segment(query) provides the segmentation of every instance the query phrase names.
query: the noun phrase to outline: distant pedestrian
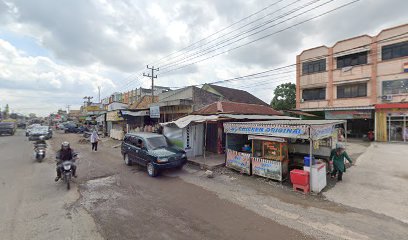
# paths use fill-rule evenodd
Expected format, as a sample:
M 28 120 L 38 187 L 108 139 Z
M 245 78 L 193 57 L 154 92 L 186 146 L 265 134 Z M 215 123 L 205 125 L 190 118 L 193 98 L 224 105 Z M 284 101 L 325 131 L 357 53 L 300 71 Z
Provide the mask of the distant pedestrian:
M 353 163 L 351 159 L 345 151 L 345 146 L 341 143 L 337 143 L 336 145 L 336 149 L 331 150 L 330 158 L 333 162 L 333 170 L 331 174 L 332 178 L 334 178 L 337 173 L 338 181 L 342 181 L 342 178 L 343 174 L 346 170 L 345 164 L 344 162 L 346 158 L 350 163 L 354 164 Z
M 96 129 L 94 129 L 90 137 L 90 141 L 92 145 L 92 152 L 93 150 L 97 151 L 97 149 L 99 138 L 98 134 Z

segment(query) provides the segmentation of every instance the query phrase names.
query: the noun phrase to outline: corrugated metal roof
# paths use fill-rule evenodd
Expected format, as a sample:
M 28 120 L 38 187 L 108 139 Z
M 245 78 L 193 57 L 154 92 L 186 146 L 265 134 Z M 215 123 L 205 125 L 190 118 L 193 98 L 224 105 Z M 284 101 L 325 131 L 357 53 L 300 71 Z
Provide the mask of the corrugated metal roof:
M 194 112 L 194 114 L 217 114 L 221 113 L 240 114 L 249 114 L 270 115 L 284 115 L 280 112 L 275 110 L 269 106 L 254 104 L 237 102 L 219 101 L 208 105 Z
M 189 115 L 181 118 L 175 121 L 160 124 L 164 126 L 165 126 L 173 124 L 180 128 L 183 128 L 189 125 L 190 123 L 195 122 L 215 121 L 221 119 L 234 119 L 241 120 L 245 119 L 252 120 L 289 120 L 291 119 L 296 120 L 297 118 L 290 117 L 286 116 L 279 116 L 257 115 L 245 115 L 225 114 L 221 114 L 217 115 Z

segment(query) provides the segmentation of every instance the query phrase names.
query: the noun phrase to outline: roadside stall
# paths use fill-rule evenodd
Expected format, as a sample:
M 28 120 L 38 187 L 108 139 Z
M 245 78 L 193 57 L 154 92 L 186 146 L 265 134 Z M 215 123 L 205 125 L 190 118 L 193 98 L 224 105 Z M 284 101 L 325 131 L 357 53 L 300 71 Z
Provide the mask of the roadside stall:
M 280 181 L 286 180 L 290 169 L 302 169 L 310 172 L 310 182 L 316 182 L 316 186 L 311 185 L 312 191 L 319 192 L 325 185 L 326 169 L 329 169 L 328 160 L 331 150 L 335 147 L 337 140 L 337 132 L 336 125 L 343 124 L 347 127 L 344 120 L 273 120 L 272 121 L 250 122 L 232 122 L 224 123 L 224 131 L 226 134 L 226 158 L 225 163 L 227 168 L 228 167 L 250 175 L 256 175 Z M 324 180 L 315 179 L 315 178 L 324 176 Z

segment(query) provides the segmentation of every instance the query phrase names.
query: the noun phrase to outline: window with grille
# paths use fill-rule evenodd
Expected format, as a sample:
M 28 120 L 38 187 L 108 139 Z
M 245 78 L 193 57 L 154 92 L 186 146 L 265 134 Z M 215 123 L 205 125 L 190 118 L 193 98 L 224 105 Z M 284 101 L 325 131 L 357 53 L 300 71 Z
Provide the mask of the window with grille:
M 304 101 L 319 100 L 325 100 L 326 96 L 326 89 L 324 88 L 316 88 L 312 89 L 304 89 L 302 92 L 302 98 Z
M 337 89 L 337 98 L 348 98 L 363 97 L 367 96 L 367 85 L 366 83 L 363 83 L 359 84 L 355 84 L 338 86 Z
M 305 62 L 302 65 L 302 75 L 315 73 L 322 72 L 326 71 L 326 59 L 322 59 L 320 60 Z
M 404 42 L 389 45 L 385 46 L 382 47 L 382 60 L 387 60 L 402 57 L 408 56 L 408 41 Z

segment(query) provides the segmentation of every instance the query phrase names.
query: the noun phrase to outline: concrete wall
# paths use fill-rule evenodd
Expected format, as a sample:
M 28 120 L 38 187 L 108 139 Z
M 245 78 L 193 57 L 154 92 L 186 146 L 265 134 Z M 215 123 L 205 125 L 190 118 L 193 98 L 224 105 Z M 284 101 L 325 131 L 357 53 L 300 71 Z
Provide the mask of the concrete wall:
M 408 79 L 408 73 L 403 73 L 403 65 L 408 62 L 408 57 L 382 61 L 381 51 L 383 46 L 401 42 L 408 41 L 408 35 L 401 35 L 408 31 L 408 24 L 407 24 L 383 30 L 378 35 L 373 37 L 366 35 L 356 37 L 337 42 L 333 47 L 329 47 L 323 46 L 303 51 L 297 58 L 297 81 L 296 100 L 298 109 L 340 107 L 368 106 L 382 102 L 381 98 L 382 94 L 382 81 L 404 79 Z M 341 84 L 362 83 L 367 82 L 367 97 L 362 97 L 346 99 L 337 99 L 337 87 Z M 364 51 L 368 51 L 368 62 L 364 65 L 355 66 L 345 69 L 337 69 L 336 57 L 337 57 Z M 322 57 L 326 58 L 326 72 L 302 75 L 302 63 L 307 61 L 321 59 Z M 326 99 L 317 101 L 308 101 L 302 102 L 302 90 L 309 88 L 317 88 L 322 86 L 326 88 Z M 400 94 L 393 97 L 392 102 L 400 102 L 401 100 L 408 99 L 408 94 Z M 395 37 L 394 40 L 389 38 Z

